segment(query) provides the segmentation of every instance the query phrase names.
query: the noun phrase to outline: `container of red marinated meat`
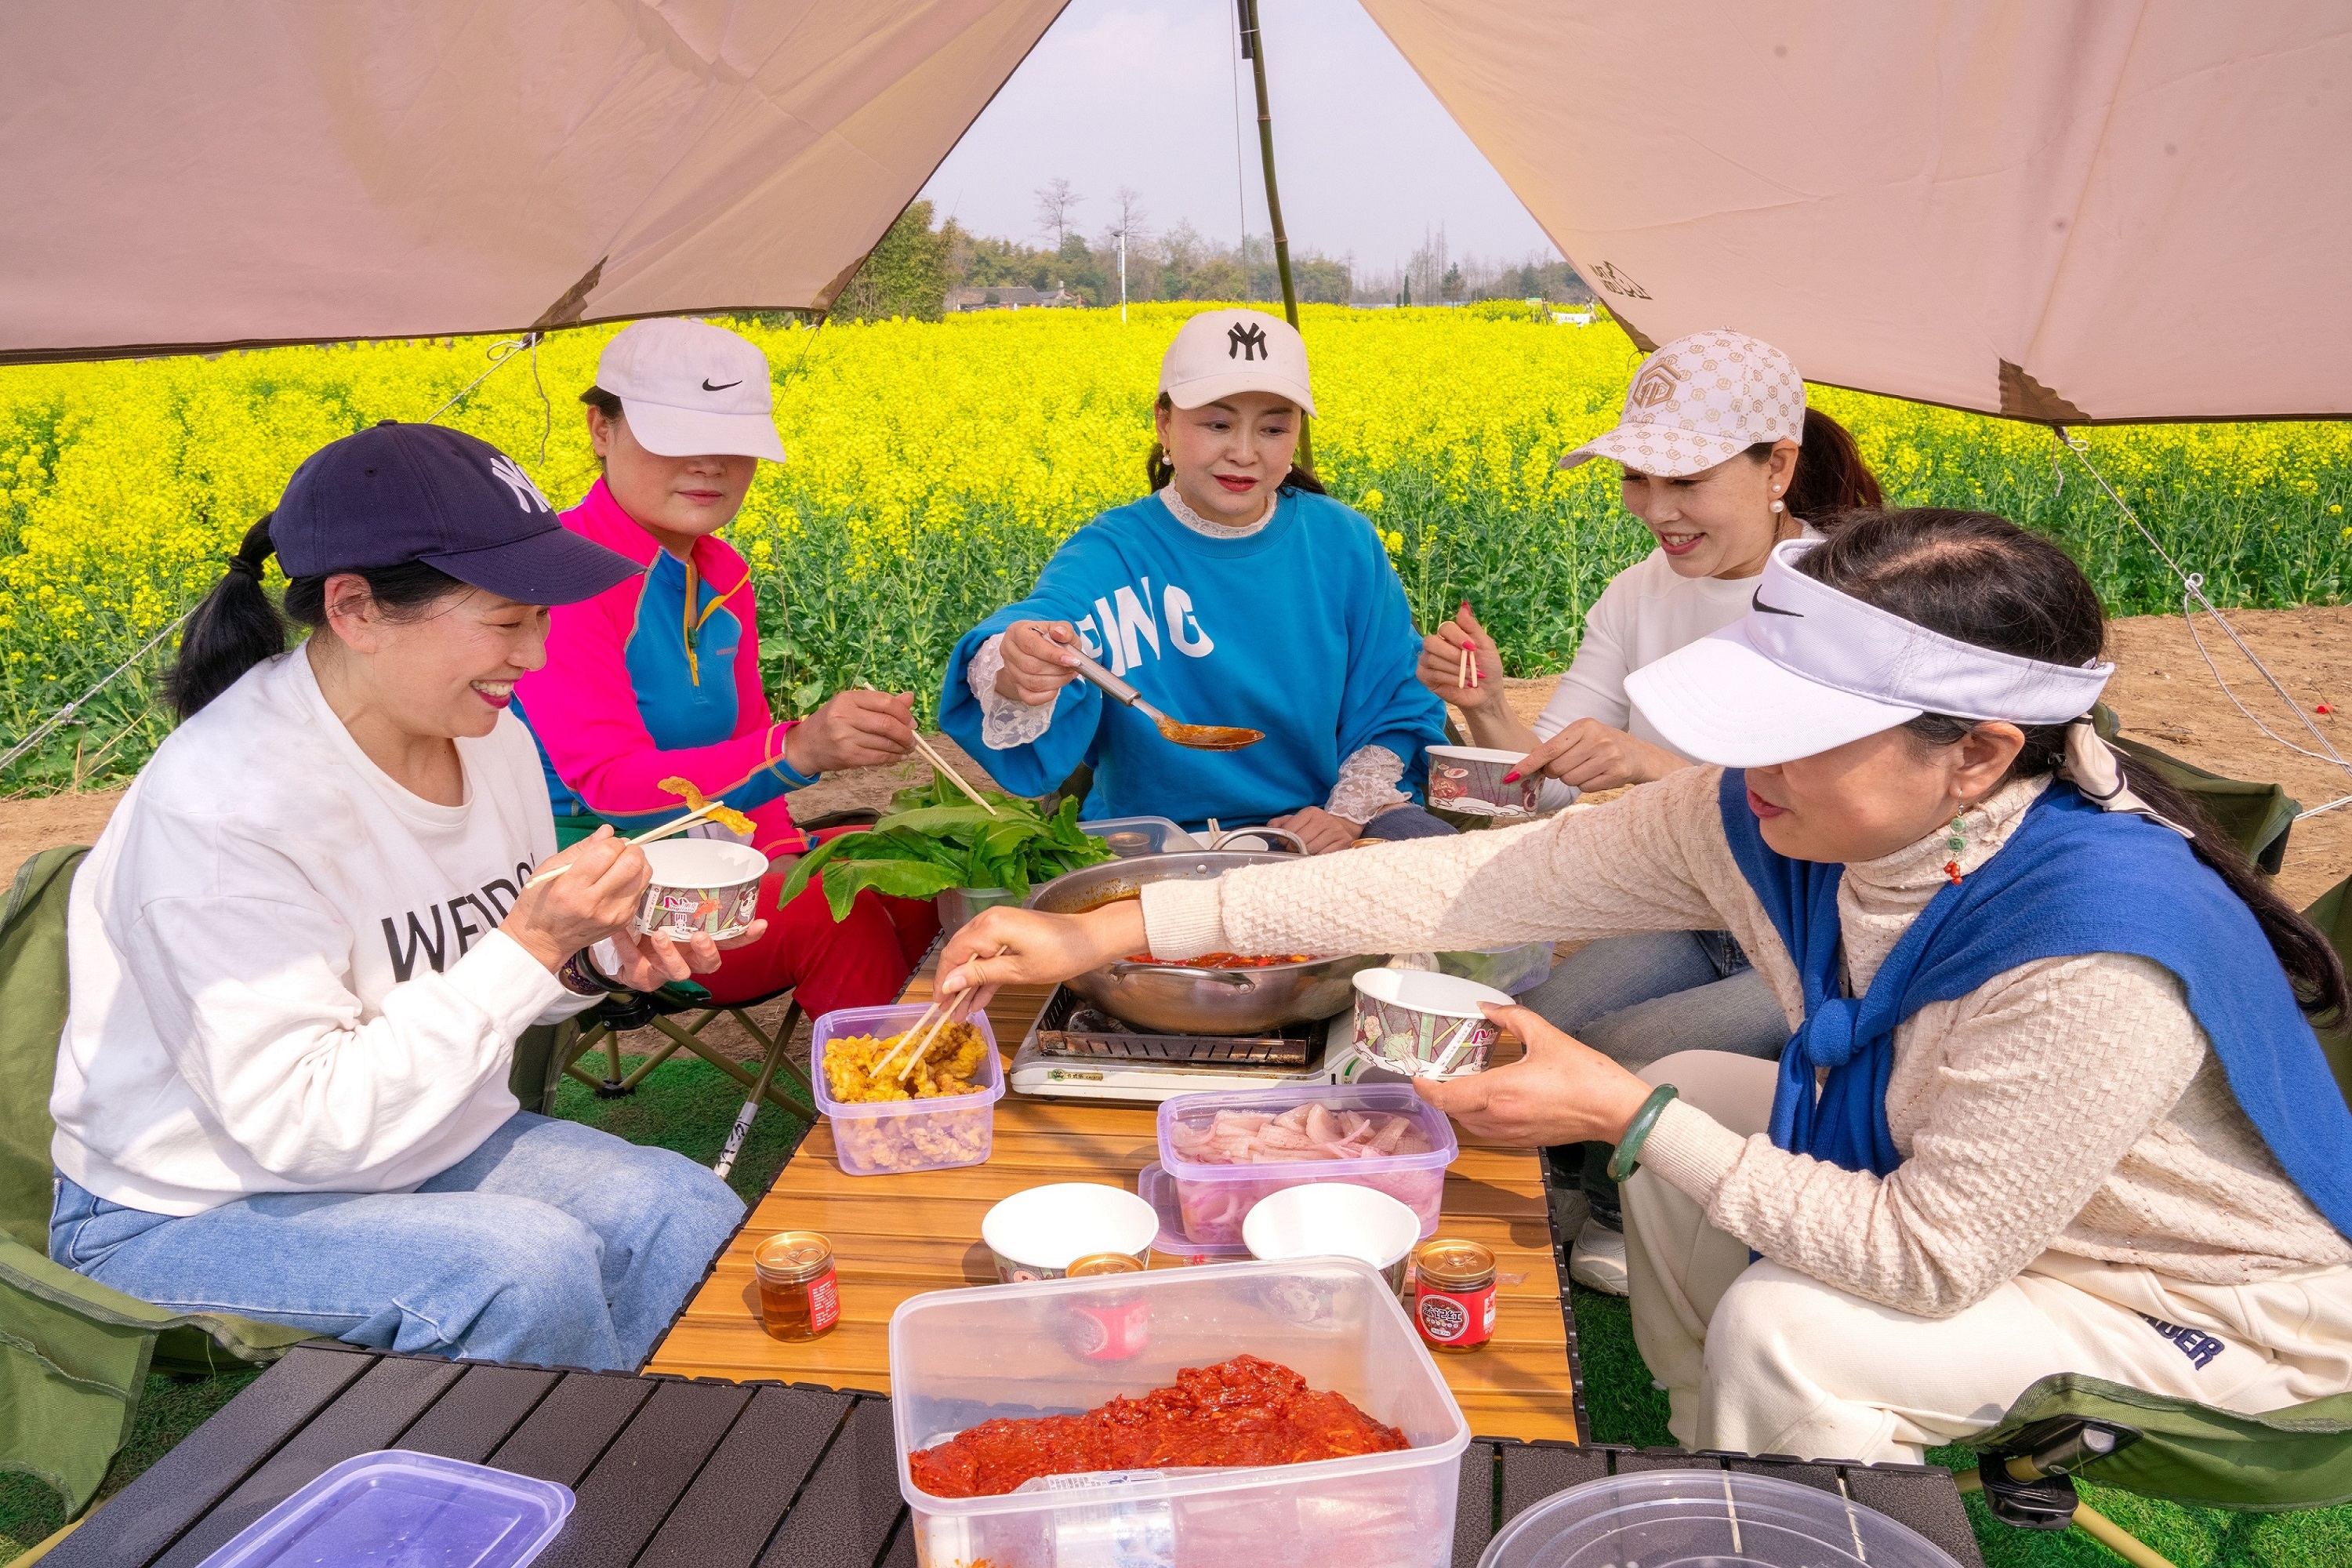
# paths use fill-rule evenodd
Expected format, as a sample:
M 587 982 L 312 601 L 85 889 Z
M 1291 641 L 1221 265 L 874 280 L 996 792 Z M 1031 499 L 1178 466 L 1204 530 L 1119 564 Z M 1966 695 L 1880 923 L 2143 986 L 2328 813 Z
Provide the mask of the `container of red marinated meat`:
M 1363 1568 L 1431 1568 L 1449 1562 L 1467 1422 L 1404 1310 L 1377 1272 L 1354 1259 L 1328 1258 L 993 1286 L 915 1295 L 898 1307 L 889 1329 L 890 1403 L 902 1496 L 910 1507 L 918 1560 L 929 1568 L 1091 1568 L 1117 1563 L 1189 1568 L 1260 1562 Z M 1266 1425 L 1218 1402 L 1196 1405 L 1194 1419 L 1160 1400 L 1243 1359 L 1307 1392 L 1279 1421 L 1309 1440 L 1360 1417 L 1378 1426 L 1380 1442 L 1270 1442 Z M 1087 1352 L 1093 1341 L 1072 1329 L 1112 1305 L 1136 1322 L 1132 1352 L 1113 1360 Z M 1244 1444 L 1258 1462 L 1230 1463 L 1233 1444 Z
M 1242 1243 L 1244 1217 L 1259 1199 L 1287 1187 L 1322 1182 L 1339 1182 L 1372 1187 L 1403 1202 L 1421 1221 L 1423 1239 L 1436 1234 L 1444 1174 L 1458 1151 L 1451 1122 L 1405 1083 L 1369 1083 L 1345 1086 L 1318 1085 L 1183 1095 L 1161 1102 L 1157 1119 L 1160 1162 L 1172 1185 L 1186 1237 L 1208 1246 Z

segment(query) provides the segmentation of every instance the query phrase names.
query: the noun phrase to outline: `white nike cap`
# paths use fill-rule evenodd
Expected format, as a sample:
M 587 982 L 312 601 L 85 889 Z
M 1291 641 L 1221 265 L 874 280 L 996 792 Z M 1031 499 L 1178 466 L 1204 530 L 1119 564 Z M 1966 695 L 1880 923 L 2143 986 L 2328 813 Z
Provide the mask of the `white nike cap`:
M 1639 472 L 1670 478 L 1688 477 L 1717 466 L 1762 442 L 1802 441 L 1805 410 L 1804 382 L 1784 353 L 1747 334 L 1718 328 L 1685 336 L 1660 346 L 1643 361 L 1630 384 L 1618 426 L 1565 455 L 1559 467 L 1572 468 L 1596 457 L 1613 458 Z
M 620 399 L 632 433 L 646 450 L 671 458 L 730 453 L 783 462 L 785 454 L 774 425 L 769 367 L 762 351 L 741 336 L 709 323 L 677 317 L 635 321 L 606 343 L 599 361 L 596 385 Z
M 1625 676 L 1626 694 L 1671 747 L 1687 757 L 1728 767 L 1768 766 L 1813 755 L 1907 722 L 1926 712 L 2027 724 L 2063 724 L 2090 713 L 2114 670 L 2110 662 L 2063 667 L 1957 640 L 1863 601 L 1797 569 L 1797 562 L 1823 542 L 1801 538 L 1780 543 L 1769 554 L 1746 617 Z
M 1305 345 L 1299 333 L 1284 320 L 1252 309 L 1226 309 L 1198 313 L 1186 321 L 1163 358 L 1159 388 L 1177 408 L 1192 409 L 1241 392 L 1267 392 L 1290 401 L 1311 417 L 1315 415 Z

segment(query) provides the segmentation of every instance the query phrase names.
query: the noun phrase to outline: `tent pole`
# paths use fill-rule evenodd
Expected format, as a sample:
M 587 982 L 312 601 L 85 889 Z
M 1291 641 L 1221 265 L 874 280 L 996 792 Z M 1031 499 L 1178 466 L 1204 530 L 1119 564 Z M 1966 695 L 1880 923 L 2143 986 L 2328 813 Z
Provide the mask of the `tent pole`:
M 1274 247 L 1286 320 L 1296 330 L 1299 317 L 1286 235 L 1280 206 L 1262 38 L 1257 14 L 1257 0 L 1237 0 L 1243 56 L 1253 63 L 1253 67 L 1265 184 Z M 1311 436 L 1303 409 L 1296 464 L 1311 474 L 1313 470 Z

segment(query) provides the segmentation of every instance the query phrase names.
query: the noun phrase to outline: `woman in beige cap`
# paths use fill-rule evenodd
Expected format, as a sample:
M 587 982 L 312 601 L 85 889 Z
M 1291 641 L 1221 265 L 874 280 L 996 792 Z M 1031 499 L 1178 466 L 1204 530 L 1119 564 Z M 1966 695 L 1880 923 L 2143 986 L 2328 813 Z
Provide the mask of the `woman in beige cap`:
M 1546 774 L 1545 804 L 1567 805 L 1576 788 L 1600 790 L 1654 780 L 1691 763 L 1627 696 L 1628 675 L 1739 619 L 1773 545 L 1814 532 L 1804 520 L 1880 503 L 1881 490 L 1842 425 L 1807 404 L 1803 379 L 1781 351 L 1745 334 L 1717 329 L 1670 341 L 1645 359 L 1631 383 L 1619 424 L 1561 459 L 1570 468 L 1600 456 L 1623 465 L 1622 502 L 1654 535 L 1656 549 L 1613 579 L 1589 611 L 1576 658 L 1532 727 L 1504 700 L 1499 652 L 1467 605 L 1424 640 L 1420 678 L 1465 713 L 1475 746 L 1528 752 L 1524 769 Z M 1589 942 L 1521 1000 L 1559 1027 L 1634 1069 L 1677 1050 L 1699 1047 L 1776 1058 L 1789 1034 L 1776 1001 L 1728 931 L 1666 931 Z M 1591 1215 L 1575 1239 L 1570 1268 L 1579 1282 L 1611 1294 L 1625 1293 L 1624 1247 L 1616 1186 L 1605 1174 L 1610 1148 L 1599 1144 L 1549 1151 L 1559 1182 L 1582 1187 Z M 1475 658 L 1485 679 L 1466 689 L 1458 684 L 1464 648 Z

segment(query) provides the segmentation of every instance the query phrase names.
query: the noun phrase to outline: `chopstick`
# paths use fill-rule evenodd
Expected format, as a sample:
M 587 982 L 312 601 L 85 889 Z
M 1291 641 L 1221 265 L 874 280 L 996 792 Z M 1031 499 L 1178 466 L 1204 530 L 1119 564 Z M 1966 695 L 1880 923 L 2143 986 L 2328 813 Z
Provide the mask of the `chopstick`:
M 918 728 L 913 731 L 914 743 L 930 763 L 947 777 L 975 804 L 993 816 L 1002 814 L 975 789 L 933 748 L 924 740 Z M 861 679 L 855 683 L 857 689 L 868 690 L 877 689 Z
M 724 805 L 723 799 L 709 800 L 700 807 L 625 841 L 627 846 L 640 846 L 677 833 L 705 818 L 715 809 Z M 527 889 L 562 876 L 576 862 L 566 863 L 533 876 L 523 886 Z
M 1466 643 L 1460 649 L 1457 664 L 1457 689 L 1478 689 L 1482 683 L 1481 668 L 1473 646 Z
M 902 1084 L 927 1054 L 935 1037 L 941 1029 L 954 1026 L 969 1017 L 970 1009 L 966 1007 L 961 1017 L 956 1011 L 976 994 L 976 987 L 959 994 L 949 1003 L 947 1011 L 932 1027 L 912 1057 L 897 1075 L 897 1081 Z M 995 956 L 1002 956 L 1010 950 L 1008 944 L 1001 945 Z
M 941 999 L 935 997 L 916 1022 L 903 1033 L 885 1056 L 877 1061 L 870 1070 L 871 1077 L 878 1079 L 914 1036 L 931 1024 L 942 1006 Z

